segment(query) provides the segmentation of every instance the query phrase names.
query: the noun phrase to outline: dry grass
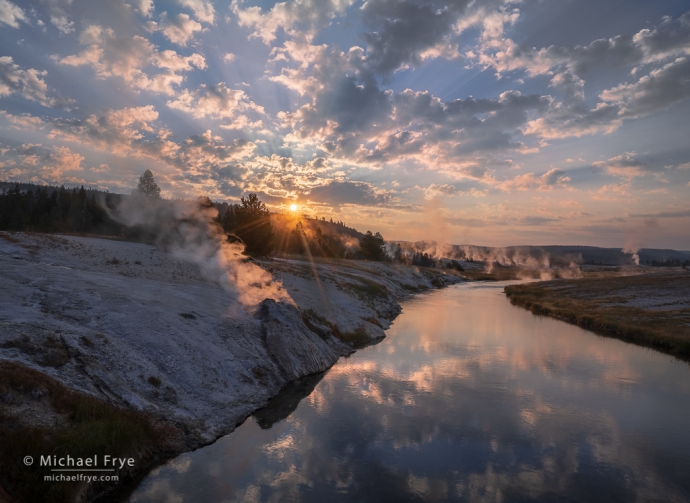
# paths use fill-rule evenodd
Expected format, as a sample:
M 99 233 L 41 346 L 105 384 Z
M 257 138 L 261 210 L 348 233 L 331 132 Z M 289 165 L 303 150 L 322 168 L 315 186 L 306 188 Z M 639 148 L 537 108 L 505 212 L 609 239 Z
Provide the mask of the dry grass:
M 41 455 L 70 456 L 74 458 L 110 455 L 118 457 L 133 457 L 136 461 L 133 469 L 120 471 L 120 485 L 139 476 L 158 459 L 172 454 L 179 449 L 181 436 L 177 428 L 155 422 L 143 413 L 116 407 L 89 395 L 70 390 L 56 380 L 40 372 L 12 362 L 1 362 L 0 367 L 0 468 L 0 481 L 7 492 L 18 501 L 67 502 L 90 500 L 96 495 L 114 488 L 107 483 L 45 482 L 42 477 L 50 473 L 48 468 L 37 466 Z M 23 457 L 30 455 L 36 460 L 31 468 L 24 465 Z
M 7 233 L 3 232 L 0 232 L 0 239 L 3 239 L 7 241 L 15 244 L 20 243 L 20 240 Z
M 652 347 L 685 359 L 690 359 L 690 273 L 673 271 L 631 276 L 617 276 L 609 275 L 602 277 L 551 281 L 508 286 L 505 291 L 512 304 L 523 306 L 536 314 L 552 316 L 604 335 L 615 337 L 631 342 Z

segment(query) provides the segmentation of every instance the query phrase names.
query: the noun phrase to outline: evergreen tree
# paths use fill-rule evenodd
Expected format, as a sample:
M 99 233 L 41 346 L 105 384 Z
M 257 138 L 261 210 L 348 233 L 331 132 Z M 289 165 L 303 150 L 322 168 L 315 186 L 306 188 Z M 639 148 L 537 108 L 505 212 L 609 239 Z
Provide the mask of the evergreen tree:
M 260 201 L 256 194 L 251 193 L 246 197 L 241 197 L 241 204 L 235 208 L 235 224 L 231 231 L 245 243 L 245 253 L 255 256 L 265 256 L 270 254 L 273 249 L 274 236 L 270 218 L 270 214 L 264 203 Z
M 384 239 L 380 233 L 372 234 L 371 231 L 368 231 L 360 240 L 360 248 L 364 259 L 370 260 L 381 261 L 385 260 L 387 256 L 385 252 L 385 243 Z
M 137 194 L 158 199 L 160 199 L 160 189 L 156 183 L 154 179 L 153 174 L 150 170 L 146 170 L 139 179 L 139 182 L 135 192 Z

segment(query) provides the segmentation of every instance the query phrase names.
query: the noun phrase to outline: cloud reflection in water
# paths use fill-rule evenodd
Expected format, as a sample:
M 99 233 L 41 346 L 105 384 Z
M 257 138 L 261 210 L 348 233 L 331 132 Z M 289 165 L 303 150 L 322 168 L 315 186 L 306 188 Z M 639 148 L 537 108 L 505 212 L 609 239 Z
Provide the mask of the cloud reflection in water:
M 230 435 L 205 448 L 182 456 L 151 474 L 131 497 L 131 502 L 224 501 L 601 501 L 690 501 L 690 432 L 686 426 L 690 411 L 690 371 L 688 365 L 651 350 L 596 336 L 576 327 L 547 318 L 541 318 L 508 303 L 500 285 L 470 284 L 422 295 L 408 302 L 383 342 L 339 362 L 323 376 L 311 377 L 296 385 Z

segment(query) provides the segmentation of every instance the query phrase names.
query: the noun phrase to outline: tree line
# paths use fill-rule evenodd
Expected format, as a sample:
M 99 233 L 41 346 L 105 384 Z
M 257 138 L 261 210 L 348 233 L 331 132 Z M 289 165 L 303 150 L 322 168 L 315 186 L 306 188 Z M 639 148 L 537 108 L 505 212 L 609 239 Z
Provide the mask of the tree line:
M 144 197 L 161 200 L 160 190 L 151 171 L 147 169 L 139 179 L 137 187 L 130 195 L 112 194 L 92 189 L 39 186 L 27 184 L 18 184 L 8 190 L 4 188 L 0 194 L 0 230 L 37 232 L 87 234 L 122 237 L 129 240 L 148 242 L 152 234 L 145 229 L 126 226 L 112 219 L 105 207 L 115 210 L 124 197 Z M 271 221 L 271 213 L 255 193 L 249 193 L 236 204 L 214 203 L 207 197 L 198 198 L 199 206 L 215 206 L 218 211 L 217 223 L 229 240 L 244 243 L 246 255 L 257 256 L 269 256 L 277 251 L 293 254 L 308 254 L 319 257 L 389 261 L 395 259 L 386 253 L 386 243 L 381 233 L 368 231 L 358 239 L 359 247 L 347 247 L 338 234 L 325 232 L 319 227 L 308 236 L 300 220 L 290 232 L 286 243 L 278 243 Z M 329 222 L 349 237 L 360 234 L 340 222 Z

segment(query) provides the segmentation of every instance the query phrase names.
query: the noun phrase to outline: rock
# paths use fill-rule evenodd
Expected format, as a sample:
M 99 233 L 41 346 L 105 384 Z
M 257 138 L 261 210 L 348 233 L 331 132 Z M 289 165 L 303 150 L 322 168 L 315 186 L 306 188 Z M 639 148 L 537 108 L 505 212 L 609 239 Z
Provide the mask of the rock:
M 290 381 L 308 375 L 324 371 L 334 364 L 340 356 L 351 353 L 348 347 L 338 341 L 326 341 L 313 332 L 305 325 L 297 308 L 285 302 L 277 302 L 272 299 L 265 299 L 257 307 L 253 317 L 261 321 L 262 335 L 269 355 L 278 367 L 286 380 Z

